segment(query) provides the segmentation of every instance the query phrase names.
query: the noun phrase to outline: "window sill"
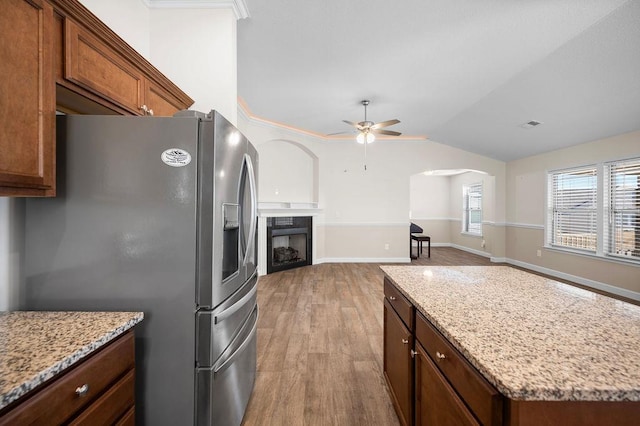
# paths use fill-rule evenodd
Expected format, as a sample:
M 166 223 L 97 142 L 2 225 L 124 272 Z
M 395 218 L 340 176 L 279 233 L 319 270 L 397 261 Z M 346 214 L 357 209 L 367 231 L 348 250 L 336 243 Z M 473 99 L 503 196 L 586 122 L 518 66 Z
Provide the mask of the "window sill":
M 462 232 L 459 234 L 470 237 L 482 238 L 484 236 L 481 234 L 465 232 Z

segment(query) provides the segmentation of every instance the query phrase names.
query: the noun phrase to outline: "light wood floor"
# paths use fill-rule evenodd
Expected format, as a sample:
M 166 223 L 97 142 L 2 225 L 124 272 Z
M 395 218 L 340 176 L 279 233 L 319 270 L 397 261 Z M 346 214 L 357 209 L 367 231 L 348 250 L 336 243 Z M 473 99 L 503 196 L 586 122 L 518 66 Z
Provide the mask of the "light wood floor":
M 258 301 L 260 308 L 258 328 L 258 362 L 255 388 L 242 425 L 399 425 L 382 373 L 383 353 L 382 329 L 383 319 L 383 275 L 377 264 L 321 264 L 271 274 L 261 277 L 258 284 Z M 426 253 L 411 264 L 450 265 L 494 265 L 488 259 L 451 248 L 432 248 L 431 258 L 426 258 Z

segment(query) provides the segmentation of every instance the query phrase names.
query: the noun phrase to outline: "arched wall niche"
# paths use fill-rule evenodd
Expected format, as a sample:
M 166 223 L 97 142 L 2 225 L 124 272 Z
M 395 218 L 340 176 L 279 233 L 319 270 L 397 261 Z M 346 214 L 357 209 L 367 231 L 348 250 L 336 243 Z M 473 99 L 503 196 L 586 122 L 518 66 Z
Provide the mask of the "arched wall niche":
M 280 139 L 272 139 L 257 146 L 259 157 L 259 201 L 264 203 L 277 202 L 288 202 L 317 203 L 319 198 L 319 160 L 316 154 L 304 145 L 294 140 Z

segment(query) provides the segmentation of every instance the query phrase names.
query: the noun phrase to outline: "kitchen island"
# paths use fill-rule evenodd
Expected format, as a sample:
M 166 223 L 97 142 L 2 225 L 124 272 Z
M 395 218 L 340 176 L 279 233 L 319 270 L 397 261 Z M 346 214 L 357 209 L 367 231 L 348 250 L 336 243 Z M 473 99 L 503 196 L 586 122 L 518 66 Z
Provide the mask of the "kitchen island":
M 113 414 L 104 412 L 102 400 L 112 404 L 115 400 L 132 412 L 134 381 L 134 350 L 133 327 L 143 319 L 143 312 L 19 312 L 0 312 L 0 424 L 15 424 L 16 418 L 22 423 L 32 416 L 46 414 L 47 422 L 56 423 L 57 415 L 65 421 L 71 416 L 82 416 L 81 410 L 89 411 L 88 415 L 98 415 L 102 417 Z
M 416 366 L 414 387 L 406 387 L 414 397 L 423 397 L 413 409 L 405 408 L 406 424 L 428 414 L 420 405 L 427 397 L 419 393 L 425 390 L 418 382 L 419 352 L 424 352 L 443 379 L 444 384 L 451 388 L 455 404 L 460 404 L 470 424 L 492 422 L 496 424 L 553 424 L 561 421 L 566 424 L 597 424 L 607 418 L 610 424 L 636 424 L 640 418 L 640 307 L 546 278 L 506 266 L 417 267 L 411 266 L 382 266 L 385 276 L 385 296 L 391 309 L 385 308 L 385 320 L 392 313 L 399 314 L 407 331 L 415 341 L 415 349 L 410 352 Z M 486 403 L 465 400 L 467 381 L 459 377 L 471 377 L 478 374 L 478 386 L 486 391 Z M 409 309 L 415 309 L 414 315 L 402 314 L 405 305 L 397 305 L 403 299 Z M 448 376 L 456 361 L 455 370 L 466 372 L 461 376 Z M 490 404 L 485 417 L 477 413 Z M 387 325 L 385 321 L 385 340 L 387 336 Z M 402 342 L 410 340 L 402 336 Z M 474 395 L 482 392 L 468 392 Z

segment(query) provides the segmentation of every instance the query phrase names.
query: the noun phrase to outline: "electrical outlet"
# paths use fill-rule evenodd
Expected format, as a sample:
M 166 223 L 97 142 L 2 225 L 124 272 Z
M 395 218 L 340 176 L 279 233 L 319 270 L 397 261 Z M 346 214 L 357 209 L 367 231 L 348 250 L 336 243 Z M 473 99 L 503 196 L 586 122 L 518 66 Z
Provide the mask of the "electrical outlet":
M 542 253 L 540 249 L 538 249 L 537 252 L 537 257 L 541 257 L 542 255 Z
M 390 249 L 390 245 L 387 243 L 385 243 L 384 248 L 385 250 L 389 250 Z

